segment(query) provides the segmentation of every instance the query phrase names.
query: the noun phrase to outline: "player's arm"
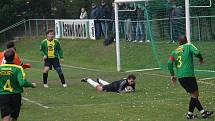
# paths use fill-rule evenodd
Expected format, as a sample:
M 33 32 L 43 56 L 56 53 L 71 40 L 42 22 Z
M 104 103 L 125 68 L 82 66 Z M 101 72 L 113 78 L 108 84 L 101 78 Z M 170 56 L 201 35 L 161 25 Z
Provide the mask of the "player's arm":
M 168 63 L 168 69 L 171 75 L 171 80 L 174 86 L 176 83 L 177 79 L 175 75 L 174 68 L 173 69 L 174 65 L 173 67 L 174 61 L 173 53 L 174 55 L 173 51 L 169 58 Z
M 28 81 L 27 80 L 25 76 L 25 74 L 23 68 L 20 68 L 18 71 L 18 81 L 21 87 L 32 87 L 33 88 L 37 85 L 34 83 L 32 83 Z
M 136 84 L 135 83 L 131 86 L 133 90 L 134 92 L 136 88 L 135 87 Z
M 121 82 L 118 90 L 118 93 L 124 93 L 125 91 L 123 87 L 126 87 L 124 85 L 127 83 L 125 79 L 124 81 Z
M 23 63 L 19 57 L 20 56 L 16 53 L 15 52 L 14 63 L 15 64 L 21 66 L 23 65 Z
M 135 91 L 135 87 L 134 89 L 133 86 L 127 86 L 124 90 L 125 93 L 130 93 Z
M 45 50 L 45 43 L 46 42 L 42 41 L 40 47 L 40 51 L 42 56 L 47 56 Z
M 203 59 L 202 55 L 198 49 L 192 44 L 190 46 L 190 50 L 194 55 L 194 56 L 198 58 L 201 65 L 204 61 L 203 60 Z
M 14 63 L 15 64 L 23 67 L 23 69 L 30 68 L 31 68 L 31 65 L 29 64 L 24 64 L 19 57 L 20 56 L 16 53 L 15 52 Z
M 175 75 L 174 71 L 174 67 L 173 69 L 174 66 L 173 67 L 174 62 L 174 60 L 173 53 L 172 53 L 169 58 L 168 61 L 168 69 L 172 77 L 173 76 Z
M 60 58 L 63 59 L 64 57 L 62 48 L 60 43 L 57 39 L 56 43 L 57 41 L 57 47 Z

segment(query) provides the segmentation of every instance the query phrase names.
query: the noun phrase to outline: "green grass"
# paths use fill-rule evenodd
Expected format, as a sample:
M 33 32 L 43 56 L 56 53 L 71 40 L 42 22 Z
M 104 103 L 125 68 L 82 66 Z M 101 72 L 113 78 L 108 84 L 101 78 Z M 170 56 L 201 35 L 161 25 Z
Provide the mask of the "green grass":
M 95 78 L 99 77 L 110 82 L 116 80 L 126 77 L 129 73 L 120 72 L 116 72 L 115 55 L 115 45 L 111 45 L 107 47 L 103 46 L 102 41 L 84 40 L 62 40 L 61 44 L 62 44 L 65 55 L 65 65 L 97 69 L 105 71 L 94 71 L 84 70 L 68 67 L 63 68 L 68 85 L 68 88 L 62 88 L 58 77 L 55 71 L 51 71 L 49 75 L 49 89 L 42 88 L 42 66 L 43 68 L 42 58 L 39 51 L 40 42 L 42 38 L 32 39 L 27 37 L 27 39 L 17 42 L 17 50 L 21 58 L 37 61 L 36 62 L 24 61 L 31 63 L 32 68 L 26 70 L 27 76 L 31 81 L 37 83 L 38 87 L 34 89 L 25 89 L 23 96 L 29 99 L 54 108 L 46 109 L 26 101 L 23 101 L 23 103 L 19 120 L 22 121 L 182 121 L 186 120 L 184 115 L 187 111 L 188 107 L 189 97 L 178 83 L 176 87 L 172 86 L 169 81 L 170 79 L 169 74 L 165 71 L 159 70 L 155 71 L 137 72 L 133 73 L 137 76 L 137 92 L 128 94 L 106 93 L 102 93 L 96 92 L 94 88 L 85 83 L 81 83 L 80 79 L 84 77 L 90 77 Z M 151 51 L 151 47 L 149 43 L 139 44 L 121 42 L 122 70 L 127 70 L 147 68 L 158 67 L 154 57 Z M 200 94 L 200 98 L 204 106 L 209 110 L 215 110 L 214 102 L 215 104 L 215 80 L 208 80 L 206 84 L 199 82 Z M 198 42 L 194 44 L 202 50 L 207 59 L 204 69 L 214 69 L 214 42 Z M 175 48 L 176 44 L 159 43 L 157 46 L 159 50 L 158 55 L 165 66 L 165 64 L 171 49 Z M 213 76 L 212 74 L 204 73 L 202 74 L 197 74 L 198 79 Z M 214 121 L 215 117 L 213 116 L 207 121 Z

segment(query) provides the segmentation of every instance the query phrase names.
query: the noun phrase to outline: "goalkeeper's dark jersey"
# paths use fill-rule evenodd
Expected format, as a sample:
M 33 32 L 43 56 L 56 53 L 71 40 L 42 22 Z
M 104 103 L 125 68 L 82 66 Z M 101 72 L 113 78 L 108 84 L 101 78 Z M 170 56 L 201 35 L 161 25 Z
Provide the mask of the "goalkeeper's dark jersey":
M 13 94 L 22 93 L 23 91 L 23 87 L 33 87 L 32 83 L 28 82 L 25 77 L 25 74 L 22 67 L 20 66 L 18 66 L 14 64 L 4 64 L 0 65 L 0 94 Z
M 195 56 L 199 58 L 200 60 L 203 59 L 202 56 L 197 48 L 192 44 L 186 44 L 179 46 L 177 49 L 173 50 L 169 59 L 168 63 L 168 67 L 172 76 L 174 75 L 173 64 L 176 66 L 177 77 L 179 78 L 188 77 L 194 77 L 194 69 L 193 56 Z
M 123 80 L 115 81 L 113 82 L 108 85 L 107 86 L 111 88 L 111 91 L 116 92 L 120 92 L 124 90 L 127 86 L 130 86 L 135 90 L 135 84 L 131 85 L 129 85 L 128 80 L 126 79 L 121 79 Z

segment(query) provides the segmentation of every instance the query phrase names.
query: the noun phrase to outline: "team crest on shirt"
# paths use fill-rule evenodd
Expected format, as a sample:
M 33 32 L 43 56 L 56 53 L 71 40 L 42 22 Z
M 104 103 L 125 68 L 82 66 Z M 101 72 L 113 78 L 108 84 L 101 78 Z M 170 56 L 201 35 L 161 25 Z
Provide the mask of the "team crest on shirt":
M 179 53 L 180 53 L 184 52 L 184 48 L 181 46 L 179 46 L 176 50 L 176 54 Z
M 49 44 L 48 49 L 49 51 L 53 51 L 54 49 L 54 44 Z

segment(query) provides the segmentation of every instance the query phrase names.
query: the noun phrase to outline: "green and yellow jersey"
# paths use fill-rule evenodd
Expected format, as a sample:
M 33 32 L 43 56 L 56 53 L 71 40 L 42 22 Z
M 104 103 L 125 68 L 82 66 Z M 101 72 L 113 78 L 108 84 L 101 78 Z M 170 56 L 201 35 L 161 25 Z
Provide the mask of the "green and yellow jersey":
M 23 91 L 23 87 L 33 87 L 32 83 L 28 82 L 26 79 L 25 74 L 22 67 L 14 64 L 4 64 L 0 65 L 0 94 L 13 94 L 22 93 Z
M 63 52 L 59 41 L 55 39 L 54 39 L 50 41 L 48 39 L 44 39 L 41 43 L 40 48 L 40 50 L 43 56 L 47 56 L 49 58 L 58 58 L 58 56 L 61 58 L 63 58 Z
M 173 64 L 176 66 L 176 74 L 178 78 L 189 77 L 195 77 L 194 70 L 193 55 L 201 60 L 203 60 L 202 56 L 197 48 L 192 44 L 186 44 L 179 46 L 179 47 L 171 52 L 171 56 L 169 57 L 168 64 L 168 68 L 172 76 L 174 75 Z

